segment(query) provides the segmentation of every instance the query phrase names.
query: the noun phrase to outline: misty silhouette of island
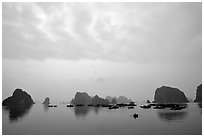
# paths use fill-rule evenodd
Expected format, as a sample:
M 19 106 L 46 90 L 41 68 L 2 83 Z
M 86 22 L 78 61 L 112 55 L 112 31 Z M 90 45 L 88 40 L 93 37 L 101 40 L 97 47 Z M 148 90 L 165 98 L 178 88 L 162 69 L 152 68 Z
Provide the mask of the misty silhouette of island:
M 196 99 L 193 101 L 196 102 L 202 103 L 202 84 L 201 84 L 197 87 L 196 92 Z
M 123 96 L 115 97 L 107 96 L 105 99 L 100 97 L 97 95 L 96 95 L 93 97 L 89 96 L 86 92 L 77 92 L 75 95 L 75 96 L 70 102 L 71 105 L 66 106 L 69 107 L 74 107 L 72 105 L 82 106 L 84 105 L 93 106 L 101 106 L 99 105 L 107 106 L 107 108 L 109 104 L 116 104 L 121 107 L 121 106 L 125 106 L 124 104 L 128 103 L 133 106 L 134 106 L 134 102 L 130 99 L 127 98 Z M 163 86 L 161 87 L 156 89 L 154 97 L 154 101 L 152 103 L 178 103 L 187 103 L 188 101 L 184 93 L 180 90 L 179 89 L 165 86 Z M 6 98 L 2 103 L 2 106 L 13 106 L 24 105 L 29 106 L 33 104 L 34 104 L 34 102 L 30 95 L 21 89 L 16 89 L 11 97 Z M 193 101 L 202 103 L 202 84 L 201 84 L 197 87 L 196 94 L 196 99 Z M 49 105 L 50 103 L 50 99 L 47 97 L 46 97 L 43 103 Z M 148 99 L 147 102 L 148 104 L 151 103 Z M 55 106 L 57 105 L 53 105 L 53 107 Z
M 179 89 L 165 86 L 160 87 L 162 88 L 157 88 L 155 92 L 154 99 L 153 103 L 187 103 L 188 101 L 184 93 L 181 91 Z
M 172 110 L 180 110 L 186 108 L 186 104 L 188 101 L 184 93 L 180 90 L 179 89 L 165 86 L 156 89 L 154 97 L 154 101 L 152 103 L 148 100 L 146 101 L 147 105 L 139 106 L 144 109 L 148 109 L 153 107 L 153 109 L 162 109 L 169 108 Z M 98 107 L 102 106 L 103 107 L 107 107 L 110 109 L 119 109 L 117 108 L 128 106 L 128 109 L 134 109 L 135 104 L 132 100 L 127 98 L 123 96 L 115 97 L 107 96 L 105 99 L 100 97 L 96 95 L 92 97 L 85 92 L 77 92 L 74 97 L 70 102 L 71 105 L 67 105 L 67 107 L 74 107 L 91 106 Z M 2 103 L 2 106 L 7 106 L 6 108 L 7 110 L 11 110 L 11 118 L 16 112 L 16 117 L 17 117 L 23 114 L 31 105 L 35 103 L 34 102 L 30 95 L 21 89 L 16 89 L 11 97 L 6 98 Z M 196 97 L 195 102 L 199 102 L 199 107 L 202 107 L 202 84 L 200 84 L 197 88 L 196 93 Z M 43 103 L 46 107 L 46 111 L 48 107 L 57 107 L 57 105 L 50 105 L 50 100 L 47 96 L 43 102 Z M 76 110 L 76 114 L 80 114 L 80 112 L 84 112 L 82 113 L 88 112 L 85 107 L 85 109 L 78 109 Z M 179 104 L 179 103 L 183 103 L 184 104 Z
M 30 95 L 21 89 L 16 89 L 13 93 L 13 94 L 12 96 L 7 98 L 4 100 L 3 99 L 2 105 L 5 106 L 20 106 L 18 105 L 25 106 L 29 106 L 33 104 L 34 104 L 34 102 Z
M 50 100 L 50 98 L 48 97 L 46 97 L 42 104 L 44 105 L 44 111 L 47 112 L 49 108 Z
M 97 95 L 96 95 L 93 97 L 89 96 L 86 92 L 77 92 L 75 95 L 74 99 L 71 100 L 70 103 L 71 104 L 80 106 L 78 105 L 95 105 L 93 106 L 102 105 L 106 105 L 110 104 L 109 100 L 102 98 Z
M 46 97 L 43 103 L 45 105 L 49 105 L 50 104 L 50 100 L 49 97 Z
M 123 103 L 127 103 L 134 102 L 132 100 L 127 98 L 124 96 L 119 96 L 118 98 L 116 97 L 107 96 L 106 99 L 108 99 L 111 103 L 114 99 L 114 101 L 113 105 L 114 103 L 117 104 L 118 103 L 119 104 Z M 115 102 L 116 100 L 116 103 Z
M 86 92 L 78 92 L 74 95 L 76 96 L 70 101 L 70 104 L 77 106 L 98 106 L 109 107 L 115 109 L 113 108 L 118 108 L 119 105 L 121 107 L 123 105 L 125 106 L 125 103 L 129 103 L 130 104 L 126 104 L 126 106 L 135 106 L 134 102 L 132 100 L 125 98 L 127 97 L 121 96 L 119 98 L 107 96 L 106 99 L 102 98 L 97 95 L 96 95 L 93 97 L 89 96 Z M 115 106 L 112 107 L 112 106 L 113 105 L 117 105 L 117 107 Z M 112 104 L 111 106 L 110 104 L 111 104 Z
M 49 97 L 46 97 L 43 103 L 41 104 L 43 104 L 45 109 L 47 109 L 49 107 L 59 107 L 55 104 L 50 104 L 50 100 Z
M 154 99 L 152 103 L 148 100 L 146 101 L 147 105 L 139 106 L 144 109 L 151 109 L 151 108 L 159 110 L 162 109 L 167 109 L 165 108 L 172 110 L 171 112 L 166 112 L 158 111 L 158 116 L 162 119 L 167 120 L 165 121 L 181 120 L 186 116 L 187 112 L 183 110 L 187 107 L 187 103 L 188 101 L 184 93 L 178 89 L 170 87 L 162 86 L 161 88 L 157 88 L 155 92 Z M 71 105 L 67 105 L 67 107 L 74 107 L 74 112 L 76 117 L 84 117 L 92 110 L 97 114 L 101 108 L 99 107 L 106 107 L 109 109 L 119 109 L 120 107 L 124 107 L 128 106 L 128 109 L 134 109 L 135 104 L 132 100 L 127 98 L 123 96 L 115 97 L 107 96 L 106 98 L 102 98 L 97 95 L 91 97 L 88 93 L 84 92 L 77 92 L 74 97 L 70 102 Z M 9 118 L 10 122 L 13 122 L 18 121 L 19 118 L 23 118 L 29 111 L 34 103 L 33 99 L 32 98 L 29 94 L 21 89 L 15 89 L 15 90 L 12 95 L 4 100 L 3 99 L 2 105 L 4 110 L 9 111 Z M 193 102 L 198 102 L 199 107 L 202 107 L 202 84 L 201 84 L 197 87 L 196 94 L 196 98 Z M 50 107 L 57 107 L 57 105 L 50 105 L 50 101 L 49 97 L 46 97 L 42 104 L 44 105 L 45 112 L 46 111 L 47 111 L 49 106 Z M 138 113 L 135 117 L 133 113 L 133 118 L 138 118 Z M 176 111 L 178 110 L 182 110 L 182 111 Z
M 108 101 L 111 101 L 112 104 L 117 104 L 117 100 L 113 98 L 114 99 Z

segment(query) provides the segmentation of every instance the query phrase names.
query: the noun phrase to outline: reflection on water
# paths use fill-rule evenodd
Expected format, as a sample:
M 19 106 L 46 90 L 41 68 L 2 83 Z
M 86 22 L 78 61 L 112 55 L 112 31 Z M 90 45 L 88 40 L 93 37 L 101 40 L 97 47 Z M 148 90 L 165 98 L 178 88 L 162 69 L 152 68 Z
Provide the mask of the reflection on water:
M 102 135 L 100 134 L 110 135 L 112 134 L 117 135 L 121 134 L 122 135 L 126 134 L 131 135 L 144 135 L 148 134 L 151 135 L 166 134 L 164 135 L 173 134 L 202 134 L 202 116 L 200 113 L 201 108 L 198 108 L 198 104 L 192 102 L 187 109 L 179 110 L 162 109 L 158 110 L 152 109 L 144 110 L 139 107 L 135 107 L 134 109 L 129 109 L 126 107 L 115 110 L 109 110 L 108 108 L 91 106 L 67 108 L 66 105 L 60 105 L 55 108 L 48 108 L 48 106 L 40 104 L 41 105 L 33 105 L 32 108 L 19 107 L 3 108 L 2 119 L 2 134 L 23 134 L 32 135 L 36 134 L 55 135 L 59 134 L 76 135 L 82 134 L 83 135 L 91 134 L 95 134 Z M 134 120 L 130 117 L 135 113 L 139 115 L 138 119 Z
M 31 109 L 32 105 L 30 106 L 11 106 L 3 107 L 3 109 L 9 112 L 9 118 L 10 122 L 18 122 L 20 117 L 21 118 L 22 118 L 26 116 L 26 113 L 27 115 L 30 109 Z
M 92 111 L 94 111 L 96 115 L 97 114 L 98 114 L 100 110 L 100 107 L 96 107 L 82 106 L 78 106 L 74 107 L 74 112 L 76 117 L 86 117 L 88 114 L 89 113 Z
M 202 108 L 202 103 L 198 103 L 198 107 L 201 108 Z
M 50 105 L 46 104 L 43 104 L 44 108 L 44 111 L 47 112 L 49 108 L 48 106 Z
M 100 107 L 94 107 L 93 109 L 96 115 L 97 114 L 98 114 L 100 110 Z
M 160 119 L 164 120 L 168 122 L 170 122 L 180 120 L 185 120 L 183 119 L 187 116 L 188 112 L 186 111 L 163 111 L 159 110 L 161 111 L 157 111 L 157 113 Z
M 198 108 L 200 108 L 200 113 L 202 116 L 202 103 L 197 103 Z
M 84 117 L 89 113 L 90 109 L 90 108 L 86 106 L 81 106 L 83 107 L 79 106 L 75 106 L 77 107 L 74 107 L 75 116 L 78 117 Z

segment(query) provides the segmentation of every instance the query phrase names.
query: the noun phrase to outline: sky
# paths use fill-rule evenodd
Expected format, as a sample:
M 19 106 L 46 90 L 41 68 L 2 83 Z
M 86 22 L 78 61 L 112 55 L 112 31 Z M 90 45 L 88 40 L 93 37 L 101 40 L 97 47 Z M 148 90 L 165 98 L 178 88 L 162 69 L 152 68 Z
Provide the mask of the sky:
M 70 101 L 78 91 L 87 92 L 90 96 L 99 95 L 100 97 L 113 96 L 125 96 L 135 101 L 153 100 L 155 90 L 159 87 L 164 86 L 169 86 L 177 88 L 184 92 L 187 97 L 195 100 L 196 90 L 197 86 L 202 83 L 202 6 L 201 2 L 189 3 L 141 3 L 135 2 L 119 3 L 107 3 L 2 3 L 2 98 L 4 99 L 11 95 L 16 88 L 20 88 L 29 93 L 35 101 L 42 102 L 47 97 L 51 98 L 51 102 Z

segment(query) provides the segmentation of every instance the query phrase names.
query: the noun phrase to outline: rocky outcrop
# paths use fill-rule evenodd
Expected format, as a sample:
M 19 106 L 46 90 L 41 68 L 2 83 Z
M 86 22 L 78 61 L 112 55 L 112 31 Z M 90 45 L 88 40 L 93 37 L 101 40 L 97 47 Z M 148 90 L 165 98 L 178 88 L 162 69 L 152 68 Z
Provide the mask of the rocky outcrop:
M 5 99 L 2 103 L 3 106 L 19 106 L 17 105 L 29 106 L 33 104 L 34 104 L 34 102 L 30 95 L 21 89 L 16 89 L 13 93 L 13 95 L 12 96 Z
M 188 101 L 184 93 L 181 91 L 179 89 L 165 86 L 164 86 L 160 88 L 157 88 L 155 92 L 154 99 L 153 103 L 184 103 L 188 102 Z
M 106 100 L 107 98 L 111 103 L 112 99 L 116 99 L 116 97 L 106 96 Z
M 111 103 L 113 104 L 117 104 L 117 103 L 116 99 L 112 99 Z
M 132 102 L 132 100 L 127 98 L 123 96 L 117 97 L 119 98 L 115 97 L 107 96 L 106 99 L 108 99 L 111 103 L 114 98 L 117 102 L 117 103 L 122 104 L 120 103 L 124 103 L 124 104 Z
M 107 99 L 101 98 L 97 95 L 93 96 L 95 97 L 91 97 L 85 92 L 77 92 L 74 99 L 71 100 L 70 103 L 71 104 L 79 106 L 80 105 L 108 105 L 110 103 Z
M 127 98 L 123 96 L 121 96 L 117 99 L 117 103 L 127 103 L 134 102 L 132 100 Z
M 85 104 L 90 104 L 92 101 L 91 97 L 85 92 L 80 93 L 82 92 L 77 92 L 76 94 L 73 102 L 75 103 L 73 104 L 82 104 L 87 105 Z
M 95 105 L 107 105 L 111 103 L 106 99 L 101 98 L 97 95 L 93 97 L 95 98 L 92 99 L 92 104 Z
M 70 102 L 70 104 L 74 105 L 75 103 L 75 99 L 73 98 Z
M 47 97 L 46 97 L 43 103 L 43 104 L 47 105 L 50 104 L 50 99 Z
M 197 87 L 196 94 L 196 100 L 195 98 L 194 102 L 202 102 L 202 84 L 201 84 Z

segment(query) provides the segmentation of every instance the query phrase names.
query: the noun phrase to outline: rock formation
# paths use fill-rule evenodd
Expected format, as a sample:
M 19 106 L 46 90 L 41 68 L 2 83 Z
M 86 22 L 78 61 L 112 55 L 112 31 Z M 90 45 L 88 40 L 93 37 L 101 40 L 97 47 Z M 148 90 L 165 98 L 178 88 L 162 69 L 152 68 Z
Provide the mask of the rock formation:
M 70 102 L 70 104 L 74 105 L 75 103 L 75 99 L 72 99 Z
M 127 98 L 123 96 L 121 96 L 117 99 L 117 103 L 127 103 L 134 102 L 132 100 Z
M 111 103 L 112 99 L 116 99 L 116 97 L 106 96 L 106 100 L 107 98 Z
M 106 99 L 101 98 L 97 95 L 93 97 L 95 98 L 92 99 L 92 104 L 95 105 L 108 105 L 110 102 Z
M 111 102 L 113 104 L 117 104 L 117 103 L 116 99 L 113 98 Z
M 156 89 L 154 97 L 154 102 L 152 103 L 184 103 L 188 102 L 188 101 L 184 93 L 178 89 L 176 88 L 168 87 L 164 86 L 160 88 L 158 88 Z
M 14 91 L 12 96 L 5 99 L 2 103 L 3 106 L 15 106 L 20 105 L 29 106 L 33 104 L 34 104 L 34 102 L 30 95 L 21 89 L 17 89 Z
M 47 97 L 46 97 L 43 103 L 43 104 L 47 105 L 50 104 L 50 99 Z
M 86 92 L 77 92 L 75 96 L 75 98 L 70 101 L 70 104 L 77 105 L 106 105 L 110 103 L 107 99 L 100 98 L 98 95 L 94 96 L 93 98 L 89 96 Z
M 132 100 L 127 98 L 123 96 L 117 97 L 119 98 L 115 97 L 107 96 L 106 99 L 108 99 L 111 103 L 114 98 L 117 102 L 117 103 L 121 104 L 122 103 L 128 103 L 132 102 Z
M 195 98 L 194 102 L 202 102 L 202 84 L 201 84 L 197 87 L 196 94 L 196 100 Z
M 90 96 L 85 92 L 80 93 L 82 92 L 77 92 L 74 99 L 74 103 L 77 104 L 86 104 L 84 105 L 89 104 L 90 104 L 92 100 Z

